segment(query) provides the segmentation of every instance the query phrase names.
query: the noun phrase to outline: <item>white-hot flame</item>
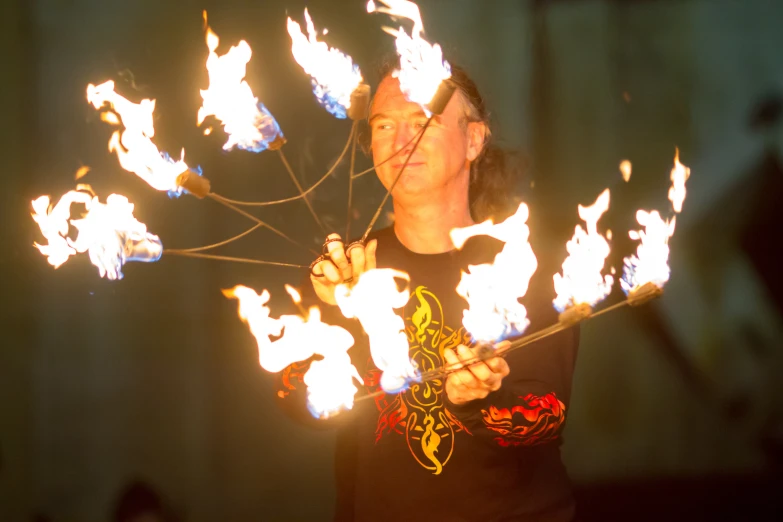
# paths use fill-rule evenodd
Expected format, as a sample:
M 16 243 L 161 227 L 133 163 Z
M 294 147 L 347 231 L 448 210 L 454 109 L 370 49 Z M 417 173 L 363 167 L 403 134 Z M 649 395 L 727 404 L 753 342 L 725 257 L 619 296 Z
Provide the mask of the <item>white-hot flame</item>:
M 287 24 L 288 31 L 292 41 L 292 52 L 295 59 L 312 79 L 314 93 L 322 106 L 331 114 L 342 119 L 347 117 L 347 111 L 351 105 L 351 95 L 361 82 L 362 77 L 358 66 L 353 63 L 351 57 L 344 54 L 337 49 L 331 48 L 324 42 L 318 41 L 318 35 L 307 9 L 304 12 L 306 21 L 308 36 L 304 35 L 299 24 L 289 17 Z
M 223 291 L 225 297 L 239 299 L 239 317 L 248 324 L 252 334 L 256 338 L 260 365 L 269 372 L 278 372 L 293 363 L 306 360 L 318 354 L 324 359 L 313 361 L 304 377 L 305 383 L 308 387 L 308 406 L 313 415 L 320 418 L 329 416 L 343 409 L 352 409 L 355 394 L 358 390 L 352 380 L 363 382 L 347 353 L 354 341 L 350 333 L 343 328 L 322 323 L 318 307 L 310 307 L 306 320 L 300 316 L 284 315 L 277 319 L 271 317 L 267 304 L 270 298 L 269 292 L 265 290 L 260 295 L 250 288 L 241 285 Z
M 382 371 L 381 386 L 385 391 L 392 393 L 400 391 L 406 387 L 408 383 L 419 379 L 419 374 L 409 356 L 409 346 L 404 329 L 404 321 L 393 309 L 405 307 L 410 295 L 408 289 L 398 290 L 396 279 L 410 280 L 406 273 L 388 269 L 375 269 L 362 274 L 355 286 L 339 285 L 336 289 L 335 296 L 342 313 L 348 318 L 357 318 L 368 335 L 372 359 L 378 369 Z
M 522 333 L 529 325 L 526 308 L 518 301 L 526 294 L 530 280 L 537 268 L 537 260 L 529 241 L 529 228 L 526 223 L 529 216 L 529 210 L 526 204 L 521 203 L 516 213 L 501 223 L 495 224 L 490 220 L 469 227 L 451 230 L 450 236 L 456 248 L 461 248 L 468 238 L 479 235 L 488 235 L 506 243 L 501 252 L 497 254 L 493 263 L 469 266 L 468 272 L 464 272 L 456 291 L 468 301 L 469 307 L 464 313 L 463 324 L 468 332 L 478 341 L 489 342 L 498 341 L 510 335 Z
M 260 103 L 245 80 L 246 67 L 252 55 L 250 45 L 244 40 L 231 47 L 227 53 L 220 56 L 215 52 L 219 44 L 219 37 L 207 25 L 206 30 L 206 41 L 209 53 L 206 63 L 209 79 L 209 89 L 200 90 L 203 102 L 198 111 L 197 120 L 199 126 L 207 116 L 213 116 L 222 122 L 228 138 L 222 149 L 230 150 L 235 147 L 254 152 L 265 151 L 276 138 L 282 138 L 282 133 L 275 119 L 262 103 Z M 205 135 L 211 131 L 207 127 Z M 206 11 L 204 17 L 206 23 Z
M 676 216 L 666 221 L 662 218 L 658 211 L 650 211 L 638 210 L 636 216 L 637 222 L 642 226 L 642 230 L 629 230 L 629 238 L 640 241 L 635 255 L 628 256 L 624 260 L 624 268 L 621 283 L 623 291 L 627 294 L 647 283 L 652 283 L 662 288 L 669 279 L 670 271 L 668 260 L 670 251 L 668 243 L 669 238 L 673 236 L 675 230 Z M 671 172 L 671 179 L 672 183 L 668 195 L 675 213 L 681 212 L 686 193 L 685 184 L 690 175 L 690 169 L 679 162 L 679 151 L 677 151 L 674 160 L 674 166 Z
M 68 192 L 52 207 L 48 196 L 41 196 L 32 202 L 33 218 L 48 241 L 47 245 L 34 244 L 48 258 L 48 262 L 56 268 L 63 264 L 71 255 L 87 252 L 91 261 L 99 270 L 100 276 L 112 280 L 123 279 L 122 266 L 129 261 L 157 261 L 162 254 L 162 245 L 158 237 L 147 232 L 146 226 L 133 217 L 134 205 L 121 195 L 111 194 L 103 204 L 87 185 L 79 185 L 75 191 Z M 81 219 L 71 219 L 70 208 L 73 203 L 84 204 L 86 212 Z M 67 236 L 71 224 L 79 231 L 75 241 Z
M 569 307 L 585 303 L 593 307 L 610 293 L 614 279 L 610 274 L 602 275 L 606 259 L 610 252 L 610 246 L 605 236 L 598 232 L 597 223 L 601 216 L 609 209 L 610 193 L 606 188 L 599 196 L 593 205 L 585 207 L 579 204 L 578 211 L 580 218 L 585 222 L 586 230 L 576 224 L 574 236 L 565 246 L 569 254 L 562 266 L 563 272 L 553 276 L 555 290 L 557 295 L 553 302 L 556 309 L 561 312 Z
M 426 107 L 432 99 L 442 81 L 451 77 L 451 67 L 443 58 L 441 47 L 437 44 L 431 44 L 423 38 L 424 29 L 419 9 L 416 3 L 406 0 L 379 0 L 385 7 L 379 7 L 371 0 L 367 3 L 367 11 L 385 13 L 395 17 L 407 18 L 413 22 L 413 27 L 410 35 L 401 27 L 397 29 L 383 27 L 384 31 L 396 37 L 396 46 L 400 59 L 400 69 L 393 72 L 393 76 L 399 79 L 401 90 L 409 101 L 420 104 L 424 108 L 425 112 L 429 112 Z
M 114 91 L 114 81 L 108 81 L 96 86 L 90 83 L 87 88 L 87 99 L 97 110 L 107 105 L 115 112 L 103 112 L 102 120 L 113 125 L 123 125 L 123 130 L 114 132 L 109 142 L 109 152 L 116 152 L 121 166 L 126 170 L 135 174 L 157 190 L 168 191 L 170 195 L 180 195 L 183 189 L 177 185 L 177 177 L 191 168 L 184 162 L 184 148 L 181 152 L 181 158 L 175 161 L 166 152 L 160 152 L 152 140 L 155 134 L 153 120 L 155 100 L 144 99 L 138 104 L 131 102 Z
M 664 220 L 657 211 L 647 212 L 643 210 L 638 210 L 636 216 L 638 222 L 644 229 L 639 231 L 633 230 L 629 232 L 629 238 L 640 241 L 636 254 L 624 258 L 624 272 L 621 281 L 621 287 L 626 294 L 647 283 L 652 283 L 662 288 L 669 279 L 670 275 L 670 269 L 668 263 L 669 251 L 668 240 L 673 235 L 675 228 L 675 217 L 670 221 Z

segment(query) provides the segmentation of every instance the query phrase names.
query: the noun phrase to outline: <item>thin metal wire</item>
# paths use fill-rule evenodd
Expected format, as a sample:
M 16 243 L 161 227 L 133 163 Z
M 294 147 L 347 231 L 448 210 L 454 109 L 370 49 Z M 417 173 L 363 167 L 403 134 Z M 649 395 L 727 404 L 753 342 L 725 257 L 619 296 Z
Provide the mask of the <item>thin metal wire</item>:
M 279 156 L 287 171 L 290 177 L 300 194 L 312 216 L 324 235 L 326 235 L 326 227 L 316 213 L 310 201 L 304 192 L 301 185 L 298 180 L 284 154 L 281 147 L 277 151 Z
M 412 156 L 430 124 L 433 120 L 434 114 L 428 118 L 405 160 L 393 182 L 387 191 L 387 192 L 370 222 L 362 237 L 362 242 L 366 242 L 367 238 L 380 215 L 386 202 L 390 196 L 397 183 L 400 179 Z
M 253 202 L 234 200 L 219 196 L 219 198 L 226 202 L 241 206 L 267 206 L 289 202 L 304 198 L 308 195 L 333 174 L 336 169 L 342 161 L 349 150 L 352 139 L 356 132 L 358 122 L 354 122 L 344 148 L 331 168 L 315 183 L 307 189 L 301 192 L 299 195 L 277 200 L 261 202 Z
M 199 253 L 173 249 L 164 249 L 164 255 L 174 255 L 188 257 L 226 261 L 266 265 L 299 268 L 308 268 L 307 266 L 295 264 L 269 261 L 265 261 L 246 258 L 242 258 L 216 255 Z
M 356 146 L 357 138 L 355 134 L 352 141 L 349 171 L 348 199 L 347 204 L 347 212 L 346 231 L 343 237 L 345 241 L 350 241 L 350 234 L 352 218 L 352 206 L 353 186 L 356 152 Z
M 233 237 L 223 241 L 213 244 L 204 246 L 185 249 L 174 249 L 180 252 L 200 252 L 211 249 L 228 244 L 241 238 L 249 234 L 255 230 L 263 226 L 260 222 L 249 229 Z
M 572 327 L 579 323 L 563 323 L 559 322 L 531 334 L 517 338 L 511 341 L 510 346 L 496 356 L 503 357 L 513 351 L 560 332 Z M 432 370 L 422 373 L 420 383 L 427 382 L 437 379 L 442 379 L 455 372 L 460 370 L 466 366 L 482 361 L 481 357 L 473 357 L 473 358 L 450 365 L 446 364 Z M 626 299 L 592 314 L 584 318 L 582 322 L 602 315 L 625 306 L 631 305 L 631 299 Z M 363 400 L 367 400 L 385 395 L 385 391 L 381 389 L 375 392 L 356 398 L 354 402 L 359 402 Z
M 423 130 L 416 134 L 404 145 L 390 156 L 384 160 L 367 169 L 356 174 L 352 177 L 355 179 L 373 171 L 378 167 L 390 161 L 403 151 L 409 145 L 415 140 L 416 140 L 423 131 Z
M 299 247 L 307 250 L 317 256 L 320 254 L 312 249 L 301 244 L 275 228 L 253 215 L 237 207 L 229 202 L 222 199 L 221 197 L 214 193 L 209 193 L 207 196 L 230 209 L 267 228 L 271 231 L 295 245 Z

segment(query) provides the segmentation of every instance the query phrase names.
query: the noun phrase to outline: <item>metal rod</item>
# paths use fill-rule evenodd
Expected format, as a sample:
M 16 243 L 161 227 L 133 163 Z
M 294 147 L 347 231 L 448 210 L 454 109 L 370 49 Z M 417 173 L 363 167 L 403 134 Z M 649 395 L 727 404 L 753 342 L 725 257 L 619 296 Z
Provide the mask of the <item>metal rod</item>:
M 394 158 L 400 153 L 409 145 L 415 140 L 416 140 L 423 131 L 421 130 L 416 134 L 404 145 L 390 156 L 382 161 L 365 170 L 358 173 L 353 176 L 354 179 L 358 178 L 368 173 L 374 171 L 378 167 L 390 161 Z
M 375 214 L 369 224 L 362 237 L 362 242 L 366 242 L 367 238 L 380 215 L 386 202 L 391 195 L 392 192 L 397 183 L 400 179 L 412 156 L 424 135 L 434 116 L 433 113 L 427 120 L 423 127 L 410 152 L 407 156 L 397 175 L 380 204 Z
M 356 132 L 357 122 L 354 122 L 348 139 L 342 151 L 333 165 L 318 181 L 298 195 L 283 199 L 261 202 L 250 202 L 230 199 L 220 196 L 223 201 L 241 206 L 268 206 L 285 203 L 301 199 L 308 195 L 333 174 L 336 169 L 343 160 L 349 149 L 353 136 Z
M 288 173 L 305 203 L 312 216 L 324 235 L 326 235 L 326 228 L 314 209 L 310 201 L 302 188 L 302 187 L 292 169 L 283 152 L 282 148 L 277 150 L 278 154 Z
M 244 216 L 261 225 L 293 244 L 301 248 L 305 249 L 318 256 L 318 252 L 299 243 L 280 231 L 253 215 L 248 213 L 225 200 L 213 193 L 209 193 L 208 197 Z
M 164 255 L 176 255 L 185 257 L 189 257 L 207 259 L 246 263 L 299 268 L 309 268 L 306 266 L 302 265 L 278 262 L 257 260 L 253 259 L 207 254 L 171 249 L 164 249 Z
M 511 340 L 510 346 L 501 353 L 496 355 L 500 357 L 505 357 L 508 353 L 565 330 L 574 326 L 580 323 L 575 323 L 567 324 L 559 322 L 531 334 Z M 482 361 L 480 357 L 476 357 L 451 365 L 447 364 L 429 371 L 422 373 L 420 382 L 426 382 L 445 377 L 469 365 Z M 624 300 L 592 314 L 586 317 L 583 321 L 597 317 L 614 310 L 627 306 L 632 302 L 629 298 Z M 375 392 L 355 398 L 355 402 L 366 400 L 384 395 L 387 393 L 381 389 Z
M 223 241 L 213 244 L 200 247 L 191 248 L 185 249 L 175 249 L 179 252 L 200 252 L 211 249 L 228 244 L 245 236 L 249 234 L 255 230 L 263 226 L 260 222 L 249 229 L 233 237 Z
M 342 238 L 346 241 L 350 241 L 350 234 L 352 218 L 352 205 L 353 185 L 355 164 L 356 146 L 357 138 L 355 134 L 352 141 L 349 172 L 349 179 L 347 209 L 347 216 L 345 236 Z

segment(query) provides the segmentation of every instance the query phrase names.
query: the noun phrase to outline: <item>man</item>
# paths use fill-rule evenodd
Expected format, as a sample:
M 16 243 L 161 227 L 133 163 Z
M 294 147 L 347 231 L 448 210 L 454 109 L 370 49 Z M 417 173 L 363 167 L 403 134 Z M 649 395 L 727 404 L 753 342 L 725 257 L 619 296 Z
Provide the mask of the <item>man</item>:
M 422 371 L 450 363 L 462 367 L 443 382 L 415 383 L 404 392 L 361 403 L 333 420 L 339 425 L 336 465 L 338 494 L 336 520 L 343 521 L 539 521 L 570 521 L 574 511 L 571 492 L 559 452 L 559 437 L 565 418 L 579 334 L 573 329 L 508 354 L 469 365 L 460 364 L 476 355 L 461 321 L 466 304 L 455 289 L 466 266 L 490 262 L 503 245 L 488 237 L 473 238 L 460 250 L 455 250 L 448 232 L 509 209 L 509 178 L 498 149 L 491 147 L 487 111 L 475 85 L 460 68 L 454 68 L 452 80 L 458 88 L 443 113 L 432 120 L 393 191 L 394 226 L 375 233 L 369 243 L 348 248 L 335 233 L 327 240 L 328 257 L 313 266 L 312 285 L 327 322 L 341 321 L 334 295 L 337 284 L 358 280 L 365 271 L 378 267 L 399 269 L 410 274 L 411 299 L 402 312 L 410 347 L 410 357 Z M 419 106 L 406 100 L 389 68 L 384 73 L 371 106 L 369 121 L 372 155 L 379 178 L 388 190 L 428 118 Z M 289 410 L 305 411 L 302 376 L 308 365 L 299 363 L 283 371 L 279 397 Z M 379 373 L 370 360 L 365 336 L 352 324 L 346 324 L 357 341 L 350 353 L 369 393 L 379 389 Z M 529 306 L 533 329 L 548 325 L 546 313 Z M 392 161 L 382 162 L 401 149 Z

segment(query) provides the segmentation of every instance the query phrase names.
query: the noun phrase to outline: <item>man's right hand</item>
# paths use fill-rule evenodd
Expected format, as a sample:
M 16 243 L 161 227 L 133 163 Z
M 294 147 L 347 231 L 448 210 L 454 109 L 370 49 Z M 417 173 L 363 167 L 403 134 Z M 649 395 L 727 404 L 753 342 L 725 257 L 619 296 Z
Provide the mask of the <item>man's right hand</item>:
M 377 240 L 373 239 L 366 246 L 359 243 L 352 246 L 346 255 L 345 246 L 339 234 L 331 234 L 327 237 L 329 241 L 326 246 L 328 254 L 327 258 L 314 265 L 311 272 L 311 279 L 316 295 L 324 302 L 332 305 L 336 304 L 335 293 L 336 286 L 346 282 L 355 284 L 363 272 L 376 268 L 376 258 Z

